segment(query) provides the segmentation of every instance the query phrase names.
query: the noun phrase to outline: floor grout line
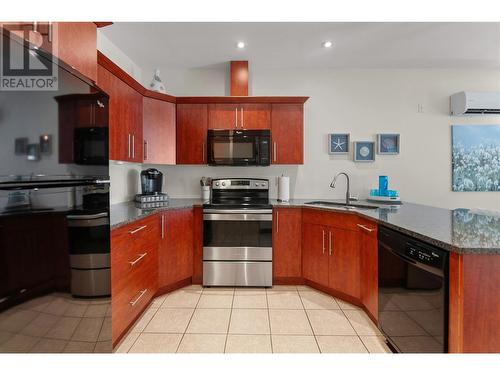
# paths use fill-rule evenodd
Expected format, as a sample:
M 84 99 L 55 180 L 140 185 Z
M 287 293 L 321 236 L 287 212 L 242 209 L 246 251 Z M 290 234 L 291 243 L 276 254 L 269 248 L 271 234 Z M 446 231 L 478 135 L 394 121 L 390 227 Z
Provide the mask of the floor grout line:
M 235 289 L 233 289 L 232 299 L 231 303 L 230 314 L 227 328 L 225 341 L 224 346 L 223 353 L 226 353 L 227 341 L 229 333 L 229 331 L 231 323 L 233 307 L 234 303 Z
M 318 349 L 319 353 L 321 354 L 322 352 L 317 339 L 314 329 L 312 325 L 309 317 L 305 308 L 305 306 L 302 300 L 302 297 L 299 292 L 299 298 L 304 309 L 305 314 L 309 324 Z
M 188 328 L 195 313 L 200 300 L 203 293 L 203 289 L 202 288 L 202 293 L 199 294 L 198 299 L 191 315 L 187 325 L 186 326 L 179 342 L 176 349 L 175 353 L 178 353 L 178 351 L 183 340 L 186 334 Z
M 272 336 L 271 321 L 270 316 L 270 312 L 268 298 L 267 289 L 265 290 L 266 302 L 268 318 L 269 330 L 270 333 L 269 333 L 271 348 L 271 354 L 274 354 L 274 350 Z

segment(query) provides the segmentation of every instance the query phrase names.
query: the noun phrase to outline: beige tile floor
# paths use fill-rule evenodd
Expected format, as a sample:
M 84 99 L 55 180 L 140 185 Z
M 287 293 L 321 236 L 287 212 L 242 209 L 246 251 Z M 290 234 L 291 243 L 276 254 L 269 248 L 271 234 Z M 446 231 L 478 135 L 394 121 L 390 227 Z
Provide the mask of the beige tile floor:
M 56 293 L 37 298 L 0 313 L 0 353 L 60 353 L 64 352 L 73 353 L 90 353 L 94 352 L 105 353 L 111 352 L 111 306 L 110 299 L 98 299 L 92 300 L 74 299 L 70 295 Z
M 114 351 L 121 353 L 149 353 L 153 352 L 176 353 L 385 353 L 390 352 L 377 328 L 362 310 L 344 301 L 337 299 L 305 286 L 276 286 L 271 289 L 245 288 L 203 288 L 197 285 L 192 285 L 155 299 Z

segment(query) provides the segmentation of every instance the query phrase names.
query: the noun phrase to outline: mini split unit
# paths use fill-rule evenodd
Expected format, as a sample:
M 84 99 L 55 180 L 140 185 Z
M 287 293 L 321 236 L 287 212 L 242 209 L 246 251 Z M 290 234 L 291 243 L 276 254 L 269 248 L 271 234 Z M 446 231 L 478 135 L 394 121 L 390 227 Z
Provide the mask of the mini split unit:
M 460 116 L 458 115 L 479 114 L 500 114 L 500 92 L 476 92 L 464 91 L 452 95 L 450 99 L 451 115 Z

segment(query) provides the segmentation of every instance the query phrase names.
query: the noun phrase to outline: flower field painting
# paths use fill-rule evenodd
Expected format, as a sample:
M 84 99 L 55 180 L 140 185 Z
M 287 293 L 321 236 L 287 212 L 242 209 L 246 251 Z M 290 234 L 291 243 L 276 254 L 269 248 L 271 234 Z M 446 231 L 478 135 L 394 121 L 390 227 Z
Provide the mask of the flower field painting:
M 452 125 L 452 191 L 500 191 L 500 125 Z

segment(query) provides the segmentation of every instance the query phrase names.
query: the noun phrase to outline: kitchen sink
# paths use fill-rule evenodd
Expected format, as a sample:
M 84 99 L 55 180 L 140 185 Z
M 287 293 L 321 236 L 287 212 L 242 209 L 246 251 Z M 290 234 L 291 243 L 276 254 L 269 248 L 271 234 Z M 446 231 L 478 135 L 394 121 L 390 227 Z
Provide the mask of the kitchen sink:
M 345 204 L 345 202 L 341 202 L 321 201 L 313 201 L 309 202 L 305 202 L 306 205 L 318 206 L 323 207 L 338 207 L 348 209 L 376 209 L 380 207 L 378 207 L 373 205 L 369 205 L 353 203 L 348 205 Z

